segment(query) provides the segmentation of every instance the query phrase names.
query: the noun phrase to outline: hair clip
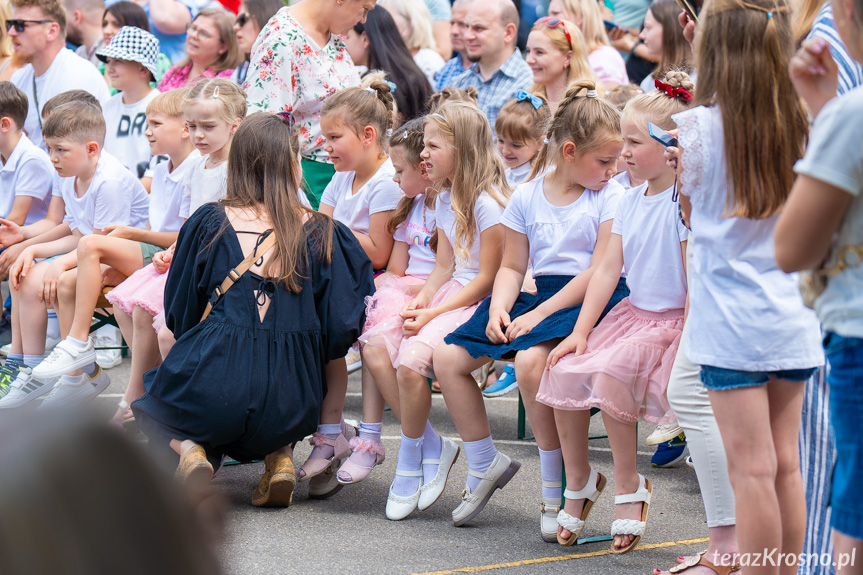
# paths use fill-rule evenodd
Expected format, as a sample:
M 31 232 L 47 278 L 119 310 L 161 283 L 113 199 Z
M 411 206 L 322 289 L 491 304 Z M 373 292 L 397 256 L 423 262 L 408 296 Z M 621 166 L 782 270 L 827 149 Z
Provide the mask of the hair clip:
M 403 133 L 403 139 L 407 139 L 409 135 L 407 131 L 405 130 Z
M 685 102 L 691 102 L 694 96 L 687 89 L 672 86 L 656 78 L 655 83 L 655 87 L 659 90 L 666 93 L 667 96 L 671 98 L 678 98 Z
M 542 99 L 535 95 L 531 94 L 524 90 L 517 90 L 514 95 L 517 102 L 527 101 L 531 103 L 535 110 L 539 110 L 543 104 Z
M 386 136 L 387 138 L 391 138 L 393 134 L 393 130 L 391 128 L 386 130 Z
M 390 91 L 391 93 L 396 91 L 397 88 L 396 84 L 390 81 L 386 81 L 386 84 L 390 87 Z
M 546 137 L 543 141 L 544 144 L 547 145 L 550 143 L 550 139 Z
M 214 89 L 212 94 L 211 98 L 216 99 L 218 99 L 220 94 L 220 86 L 216 85 Z
M 438 113 L 434 113 L 430 116 L 440 118 L 442 121 L 448 124 L 448 122 L 446 118 L 442 115 Z
M 374 89 L 370 87 L 366 87 L 365 90 L 374 95 L 378 94 L 377 93 Z
M 773 13 L 771 12 L 767 12 L 767 18 L 770 19 L 773 15 Z
M 591 89 L 586 91 L 586 97 L 591 98 L 596 98 L 598 97 L 598 93 L 595 89 Z

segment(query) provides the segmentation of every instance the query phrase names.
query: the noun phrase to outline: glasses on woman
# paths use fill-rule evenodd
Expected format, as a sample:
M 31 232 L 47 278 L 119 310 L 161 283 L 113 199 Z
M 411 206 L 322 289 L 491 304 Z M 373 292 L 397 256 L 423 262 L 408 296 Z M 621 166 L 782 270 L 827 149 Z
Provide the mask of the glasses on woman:
M 245 12 L 239 14 L 235 22 L 236 25 L 241 28 L 248 22 L 251 20 L 251 15 Z
M 193 34 L 204 40 L 210 39 L 214 36 L 209 32 L 197 26 L 194 22 L 187 27 L 187 34 Z
M 534 26 L 540 25 L 544 25 L 549 28 L 555 28 L 559 26 L 562 28 L 568 41 L 571 46 L 572 43 L 571 37 L 569 32 L 564 21 L 560 19 L 555 17 L 551 17 L 547 16 L 539 19 L 534 23 Z
M 55 21 L 49 20 L 29 20 L 15 19 L 11 19 L 6 21 L 6 29 L 8 33 L 14 26 L 16 32 L 20 33 L 24 32 L 28 24 L 41 24 L 52 23 Z

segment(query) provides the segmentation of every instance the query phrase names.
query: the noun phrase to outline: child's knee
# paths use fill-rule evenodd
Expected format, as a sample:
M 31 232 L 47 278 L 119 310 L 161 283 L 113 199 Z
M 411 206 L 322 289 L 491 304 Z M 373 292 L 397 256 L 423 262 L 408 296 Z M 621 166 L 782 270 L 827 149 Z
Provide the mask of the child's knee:
M 81 257 L 91 256 L 100 252 L 100 248 L 106 237 L 94 234 L 82 236 L 78 243 L 76 251 L 78 256 Z
M 135 306 L 133 309 L 132 316 L 133 321 L 136 328 L 142 328 L 147 327 L 154 330 L 153 325 L 153 316 L 146 310 L 139 306 Z
M 77 275 L 72 269 L 61 274 L 58 279 L 58 297 L 62 300 L 74 300 L 75 298 L 77 283 Z
M 424 376 L 405 366 L 399 366 L 397 369 L 397 380 L 400 387 L 415 385 L 420 381 L 425 381 Z
M 450 375 L 457 374 L 465 369 L 463 356 L 467 354 L 463 347 L 453 344 L 448 344 L 441 342 L 435 349 L 433 353 L 433 364 L 435 367 L 435 372 L 439 379 L 442 377 L 445 378 Z

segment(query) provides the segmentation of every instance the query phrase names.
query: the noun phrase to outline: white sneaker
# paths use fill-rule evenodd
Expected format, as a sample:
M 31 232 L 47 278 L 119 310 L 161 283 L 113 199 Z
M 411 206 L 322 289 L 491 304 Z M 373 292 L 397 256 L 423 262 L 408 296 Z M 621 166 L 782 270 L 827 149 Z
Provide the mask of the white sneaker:
M 670 441 L 685 431 L 681 428 L 676 421 L 674 423 L 658 425 L 652 433 L 646 438 L 645 443 L 649 446 L 656 445 Z
M 60 339 L 58 338 L 54 338 L 46 334 L 45 353 L 48 353 L 59 343 Z M 8 357 L 11 352 L 11 343 L 10 343 L 0 347 L 0 356 L 4 357 Z
M 98 349 L 101 348 L 117 348 L 122 345 L 122 341 L 120 331 L 112 326 L 107 326 L 98 330 L 93 334 L 94 344 L 96 348 L 96 362 L 102 369 L 110 369 L 119 365 L 122 363 L 122 354 L 120 349 Z
M 93 364 L 96 360 L 96 354 L 92 338 L 88 338 L 87 346 L 82 350 L 77 345 L 66 340 L 61 341 L 45 359 L 33 369 L 33 375 L 38 378 L 43 379 L 61 376 L 70 372 Z
M 51 391 L 57 380 L 55 377 L 47 380 L 35 378 L 32 374 L 31 368 L 20 367 L 17 378 L 11 383 L 11 388 L 7 395 L 0 399 L 0 409 L 7 409 L 16 408 L 26 404 L 35 399 Z
M 347 366 L 347 370 L 349 374 L 361 369 L 362 365 L 362 360 L 360 352 L 355 350 L 356 349 L 351 348 L 345 357 L 346 362 Z
M 110 383 L 110 378 L 101 368 L 97 368 L 97 372 L 92 376 L 85 374 L 77 376 L 67 376 L 60 378 L 49 395 L 43 401 L 38 409 L 50 409 L 67 406 L 81 405 L 90 401 L 107 388 Z

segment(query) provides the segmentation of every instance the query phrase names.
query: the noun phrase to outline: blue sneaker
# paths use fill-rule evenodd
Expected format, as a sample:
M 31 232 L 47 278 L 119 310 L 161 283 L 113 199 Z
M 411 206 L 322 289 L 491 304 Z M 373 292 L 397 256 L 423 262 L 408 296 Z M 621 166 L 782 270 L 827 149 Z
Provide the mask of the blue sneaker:
M 684 433 L 681 434 L 669 441 L 657 445 L 656 451 L 651 460 L 652 467 L 664 468 L 668 468 L 673 466 L 685 459 L 688 454 L 688 448 Z
M 512 391 L 518 387 L 515 375 L 514 364 L 510 362 L 504 368 L 501 377 L 497 379 L 497 381 L 482 392 L 485 397 L 496 397 L 504 395 Z

